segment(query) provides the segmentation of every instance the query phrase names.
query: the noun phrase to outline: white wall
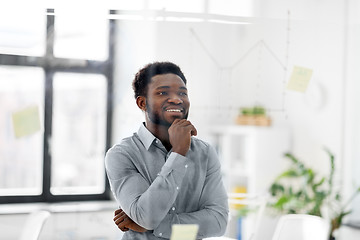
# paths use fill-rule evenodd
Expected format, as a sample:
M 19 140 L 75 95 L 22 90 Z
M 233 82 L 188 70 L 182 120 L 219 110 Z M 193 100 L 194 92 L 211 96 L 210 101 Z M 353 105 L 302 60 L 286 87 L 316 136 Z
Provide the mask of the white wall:
M 345 110 L 346 109 L 345 140 L 344 146 L 345 150 L 345 154 L 344 169 L 343 174 L 348 177 L 344 179 L 345 192 L 348 198 L 353 193 L 356 186 L 360 186 L 360 151 L 359 147 L 360 141 L 360 129 L 359 125 L 360 117 L 360 110 L 358 106 L 360 105 L 360 97 L 357 90 L 360 89 L 360 84 L 359 80 L 360 76 L 360 70 L 359 66 L 360 58 L 360 49 L 359 45 L 360 39 L 360 17 L 359 12 L 360 6 L 360 2 L 356 0 L 349 0 L 349 5 L 347 11 L 348 21 L 347 32 L 348 30 L 347 45 L 347 59 L 346 57 L 347 76 L 346 89 L 347 89 Z M 360 194 L 354 200 L 352 204 L 353 210 L 353 214 L 350 215 L 349 219 L 356 222 L 360 223 Z
M 189 22 L 151 21 L 122 21 L 119 25 L 118 59 L 116 81 L 116 98 L 113 142 L 115 142 L 137 130 L 139 122 L 143 121 L 143 116 L 137 108 L 131 92 L 131 82 L 136 71 L 146 63 L 157 60 L 170 60 L 180 65 L 188 79 L 189 92 L 191 103 L 190 118 L 199 129 L 199 135 L 207 139 L 207 126 L 215 124 L 232 124 L 240 108 L 258 103 L 265 105 L 269 110 L 275 124 L 289 126 L 294 134 L 293 153 L 324 174 L 328 173 L 328 158 L 322 148 L 326 145 L 336 156 L 339 166 L 343 152 L 344 90 L 345 26 L 345 12 L 346 2 L 341 0 L 323 1 L 284 1 L 280 0 L 264 1 L 254 1 L 255 17 L 248 19 L 251 24 L 226 24 L 206 22 L 193 23 Z M 284 86 L 289 79 L 294 64 L 310 68 L 315 72 L 306 92 L 302 93 L 284 90 Z M 251 48 L 261 40 L 267 45 L 261 44 Z M 288 66 L 285 71 L 282 65 Z

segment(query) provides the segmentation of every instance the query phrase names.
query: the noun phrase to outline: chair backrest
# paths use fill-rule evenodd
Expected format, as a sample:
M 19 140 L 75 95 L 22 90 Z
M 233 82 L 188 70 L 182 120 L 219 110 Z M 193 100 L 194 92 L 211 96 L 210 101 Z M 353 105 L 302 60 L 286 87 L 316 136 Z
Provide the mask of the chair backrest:
M 329 222 L 324 219 L 320 217 L 311 215 L 303 214 L 290 214 L 281 216 L 276 226 L 274 234 L 272 240 L 329 240 L 329 233 L 330 227 Z
M 36 211 L 29 214 L 24 225 L 21 235 L 19 240 L 38 240 L 40 234 L 42 229 L 45 222 L 50 216 L 50 212 L 42 210 L 38 211 Z

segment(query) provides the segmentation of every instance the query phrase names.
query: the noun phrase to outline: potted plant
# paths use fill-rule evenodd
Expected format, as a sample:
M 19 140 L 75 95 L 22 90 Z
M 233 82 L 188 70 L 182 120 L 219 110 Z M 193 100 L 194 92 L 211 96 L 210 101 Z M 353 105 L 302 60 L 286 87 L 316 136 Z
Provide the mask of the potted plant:
M 277 177 L 271 185 L 269 190 L 272 197 L 269 206 L 277 212 L 284 214 L 298 214 L 303 213 L 323 217 L 323 211 L 329 211 L 330 217 L 330 232 L 329 239 L 334 239 L 333 232 L 341 226 L 343 218 L 351 212 L 348 208 L 350 203 L 360 191 L 360 187 L 358 188 L 347 202 L 343 204 L 340 191 L 338 188 L 335 192 L 333 182 L 335 167 L 334 155 L 330 151 L 326 149 L 326 151 L 329 156 L 331 168 L 328 177 L 319 177 L 317 173 L 312 169 L 306 166 L 291 153 L 286 153 L 285 157 L 291 161 L 291 166 Z
M 266 115 L 266 110 L 263 106 L 256 105 L 252 107 L 244 107 L 240 109 L 240 113 L 237 117 L 236 119 L 236 123 L 242 125 L 246 125 L 265 126 L 270 126 L 271 124 L 271 119 L 270 117 Z

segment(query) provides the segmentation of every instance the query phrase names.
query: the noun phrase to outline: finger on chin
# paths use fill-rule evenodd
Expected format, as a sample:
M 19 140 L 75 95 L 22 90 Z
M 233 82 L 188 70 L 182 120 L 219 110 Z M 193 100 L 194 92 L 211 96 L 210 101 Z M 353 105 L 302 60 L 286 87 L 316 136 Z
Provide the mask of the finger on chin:
M 181 120 L 183 120 L 179 118 L 175 118 L 175 119 L 172 124 L 172 125 L 177 123 Z
M 191 136 L 197 136 L 197 131 L 196 130 L 192 130 L 191 132 Z

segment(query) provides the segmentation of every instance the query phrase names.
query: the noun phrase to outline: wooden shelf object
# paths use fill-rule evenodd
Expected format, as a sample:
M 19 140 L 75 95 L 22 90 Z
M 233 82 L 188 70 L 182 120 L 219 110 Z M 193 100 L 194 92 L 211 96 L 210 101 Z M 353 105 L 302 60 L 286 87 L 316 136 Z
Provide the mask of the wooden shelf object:
M 270 126 L 271 124 L 271 118 L 267 116 L 263 115 L 241 115 L 236 118 L 236 124 L 241 125 L 246 125 L 263 126 Z

